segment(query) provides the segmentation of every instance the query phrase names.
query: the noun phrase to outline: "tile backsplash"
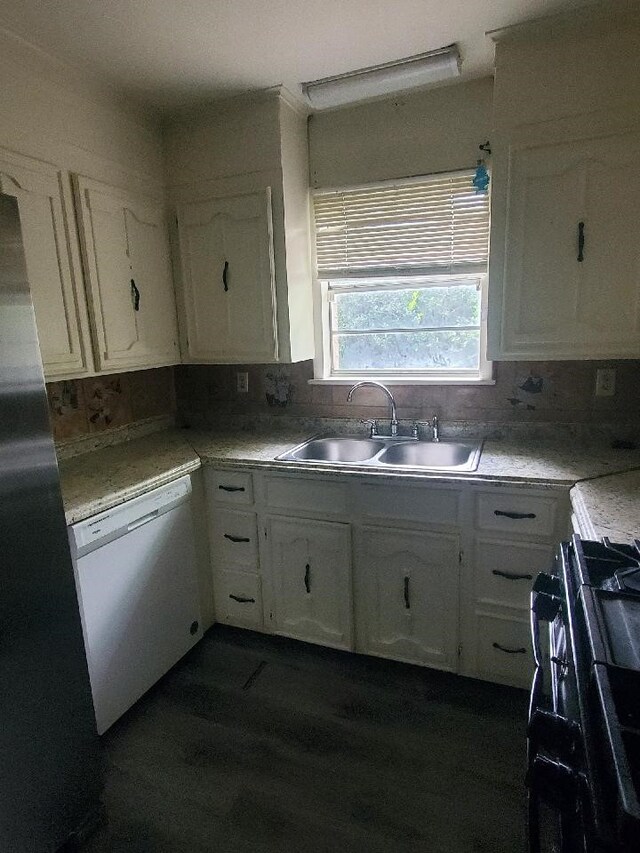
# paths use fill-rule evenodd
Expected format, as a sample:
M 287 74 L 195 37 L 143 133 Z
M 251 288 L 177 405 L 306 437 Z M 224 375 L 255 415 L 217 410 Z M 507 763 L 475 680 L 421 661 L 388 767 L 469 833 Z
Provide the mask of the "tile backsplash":
M 640 360 L 623 360 L 604 362 L 495 362 L 495 384 L 480 386 L 439 386 L 393 385 L 400 420 L 425 419 L 437 414 L 442 420 L 490 423 L 514 423 L 619 424 L 640 430 Z M 348 385 L 310 385 L 307 381 L 313 377 L 313 363 L 308 361 L 292 365 L 270 365 L 180 366 L 176 368 L 178 418 L 183 424 L 196 426 L 215 425 L 216 420 L 234 415 L 264 414 L 301 418 L 347 418 L 388 417 L 388 408 L 377 389 L 363 388 L 357 392 L 351 405 L 346 401 Z M 595 397 L 595 375 L 597 367 L 613 367 L 616 371 L 616 394 L 611 397 Z M 247 371 L 249 378 L 248 393 L 237 393 L 237 371 Z
M 175 414 L 174 368 L 162 368 L 72 380 L 51 382 L 47 384 L 50 418 L 55 441 L 64 442 L 130 425 L 150 418 Z

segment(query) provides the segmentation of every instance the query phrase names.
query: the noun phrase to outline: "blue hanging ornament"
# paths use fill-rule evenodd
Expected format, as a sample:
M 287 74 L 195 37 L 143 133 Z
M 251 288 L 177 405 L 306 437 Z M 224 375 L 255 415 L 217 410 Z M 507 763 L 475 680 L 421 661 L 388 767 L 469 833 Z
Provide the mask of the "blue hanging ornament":
M 475 188 L 477 194 L 487 194 L 490 180 L 484 159 L 478 159 L 475 174 L 472 183 Z
M 490 141 L 488 140 L 484 143 L 479 145 L 479 149 L 482 153 L 481 158 L 477 160 L 477 164 L 475 174 L 472 182 L 477 194 L 487 194 L 490 180 L 484 157 L 485 155 L 491 155 L 491 148 Z

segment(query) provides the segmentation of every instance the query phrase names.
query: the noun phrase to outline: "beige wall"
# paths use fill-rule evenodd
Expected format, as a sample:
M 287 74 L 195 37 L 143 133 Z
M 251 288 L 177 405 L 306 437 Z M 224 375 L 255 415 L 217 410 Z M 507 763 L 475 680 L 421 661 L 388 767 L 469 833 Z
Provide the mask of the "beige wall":
M 619 18 L 597 15 L 591 20 L 572 17 L 548 20 L 535 27 L 516 27 L 497 36 L 494 105 L 497 130 L 501 131 L 538 122 L 548 122 L 591 113 L 595 116 L 612 112 L 628 112 L 638 114 L 638 94 L 640 90 L 640 63 L 638 59 L 640 28 L 636 10 L 635 16 Z
M 0 30 L 0 146 L 30 156 L 50 162 L 65 170 L 78 172 L 97 179 L 127 185 L 160 187 L 163 176 L 161 138 L 159 124 L 155 116 L 137 105 L 129 104 L 114 92 L 89 80 L 86 74 L 64 65 L 5 31 Z
M 165 121 L 163 130 L 168 187 L 173 187 L 256 172 L 280 171 L 280 143 L 278 117 L 279 103 L 277 98 L 266 93 L 256 93 L 256 95 L 222 101 L 179 114 Z
M 311 183 L 313 187 L 334 187 L 423 174 L 450 171 L 475 165 L 479 145 L 491 136 L 493 78 L 484 78 L 467 83 L 454 84 L 424 92 L 316 114 L 310 118 L 309 129 Z

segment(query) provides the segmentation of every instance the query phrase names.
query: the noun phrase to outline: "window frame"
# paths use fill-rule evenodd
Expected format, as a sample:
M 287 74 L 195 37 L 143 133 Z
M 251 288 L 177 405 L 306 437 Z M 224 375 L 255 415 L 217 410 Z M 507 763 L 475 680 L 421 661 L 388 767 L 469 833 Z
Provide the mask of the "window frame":
M 396 281 L 406 277 L 408 288 L 412 279 L 434 280 L 434 286 L 466 280 L 478 282 L 480 293 L 480 326 L 479 361 L 477 369 L 464 368 L 448 370 L 431 368 L 404 370 L 400 369 L 388 370 L 334 371 L 332 361 L 331 299 L 329 294 L 340 290 L 331 288 L 331 281 L 345 281 L 345 276 L 320 276 L 318 272 L 313 194 L 310 194 L 310 202 L 313 254 L 313 295 L 316 354 L 314 361 L 314 379 L 309 381 L 313 384 L 350 384 L 362 380 L 378 380 L 386 384 L 455 385 L 484 385 L 494 384 L 492 362 L 487 359 L 487 331 L 488 269 L 481 273 L 454 272 L 425 275 L 418 272 L 411 275 L 409 271 L 390 270 L 387 278 Z M 402 179 L 395 179 L 350 187 L 316 189 L 318 193 L 335 192 L 366 187 L 374 189 L 378 187 L 407 184 L 439 176 L 435 174 Z M 363 275 L 353 275 L 355 290 L 358 278 L 368 279 L 379 278 L 381 282 L 386 278 L 382 275 Z M 466 169 L 454 172 L 440 173 L 441 177 L 466 171 Z M 399 289 L 400 284 L 391 286 Z M 420 287 L 429 287 L 427 283 Z

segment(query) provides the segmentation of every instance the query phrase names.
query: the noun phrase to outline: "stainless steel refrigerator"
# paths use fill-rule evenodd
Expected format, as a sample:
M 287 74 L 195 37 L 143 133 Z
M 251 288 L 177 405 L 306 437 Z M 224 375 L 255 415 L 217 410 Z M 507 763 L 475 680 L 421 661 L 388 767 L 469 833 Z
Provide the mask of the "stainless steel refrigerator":
M 70 845 L 92 825 L 100 814 L 99 797 L 102 788 L 100 746 L 96 732 L 71 559 L 69 550 L 55 452 L 48 419 L 46 393 L 22 245 L 18 208 L 15 198 L 0 194 L 0 852 L 7 853 L 45 853 Z

